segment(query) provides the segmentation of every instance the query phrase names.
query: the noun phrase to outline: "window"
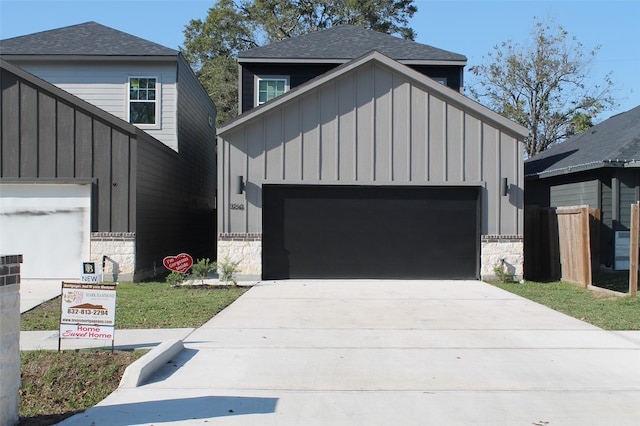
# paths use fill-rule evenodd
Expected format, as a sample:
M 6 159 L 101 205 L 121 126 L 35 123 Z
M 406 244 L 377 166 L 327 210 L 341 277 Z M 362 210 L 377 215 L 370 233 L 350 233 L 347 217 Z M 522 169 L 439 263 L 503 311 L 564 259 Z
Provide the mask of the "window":
M 257 84 L 257 105 L 261 105 L 283 94 L 289 90 L 289 78 L 285 76 L 266 76 L 264 77 L 258 77 Z
M 157 79 L 152 77 L 129 77 L 129 122 L 133 124 L 149 124 L 153 125 L 157 124 L 157 93 L 158 95 Z

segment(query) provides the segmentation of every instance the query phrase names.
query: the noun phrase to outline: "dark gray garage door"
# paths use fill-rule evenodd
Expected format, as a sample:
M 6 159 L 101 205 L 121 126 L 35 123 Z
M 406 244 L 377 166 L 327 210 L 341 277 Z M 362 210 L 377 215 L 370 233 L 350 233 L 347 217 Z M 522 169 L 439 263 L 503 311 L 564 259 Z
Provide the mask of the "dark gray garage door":
M 474 187 L 388 187 L 279 185 L 263 185 L 263 279 L 306 278 L 378 278 L 453 279 L 476 278 L 478 274 L 480 244 L 479 231 L 479 189 Z

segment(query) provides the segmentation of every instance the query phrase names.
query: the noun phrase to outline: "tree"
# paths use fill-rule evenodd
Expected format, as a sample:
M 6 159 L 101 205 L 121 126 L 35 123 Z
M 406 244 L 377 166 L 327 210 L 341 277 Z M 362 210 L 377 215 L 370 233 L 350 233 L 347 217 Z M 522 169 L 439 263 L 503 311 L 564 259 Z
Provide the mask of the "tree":
M 469 70 L 478 77 L 478 84 L 471 88 L 471 96 L 480 101 L 487 100 L 491 109 L 529 129 L 529 134 L 525 141 L 527 157 L 532 157 L 569 136 L 590 127 L 595 116 L 601 112 L 612 108 L 615 104 L 612 94 L 613 85 L 609 73 L 600 84 L 591 82 L 589 74 L 599 46 L 585 54 L 582 44 L 570 37 L 563 27 L 552 22 L 546 23 L 537 21 L 532 31 L 530 44 L 524 45 L 509 40 L 494 48 L 483 60 L 487 63 L 473 67 Z
M 309 0 L 218 0 L 210 10 L 205 20 L 193 20 L 184 28 L 185 41 L 181 51 L 194 70 L 199 79 L 218 108 L 217 124 L 225 122 L 238 114 L 238 75 L 236 61 L 239 52 L 276 41 L 343 24 L 351 24 L 413 40 L 416 34 L 407 24 L 417 9 L 412 0 L 343 0 L 331 1 Z

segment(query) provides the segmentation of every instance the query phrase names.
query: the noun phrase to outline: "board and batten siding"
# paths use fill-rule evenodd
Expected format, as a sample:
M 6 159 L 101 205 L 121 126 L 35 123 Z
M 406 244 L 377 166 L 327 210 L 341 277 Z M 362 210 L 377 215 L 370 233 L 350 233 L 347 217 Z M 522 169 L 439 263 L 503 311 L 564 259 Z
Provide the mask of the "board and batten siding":
M 135 232 L 135 192 L 131 190 L 135 177 L 131 171 L 131 154 L 135 149 L 135 128 L 124 122 L 116 123 L 101 111 L 81 108 L 72 103 L 72 99 L 66 100 L 7 70 L 2 69 L 1 82 L 2 95 L 1 110 L 2 122 L 0 176 L 4 182 L 45 183 L 92 183 L 92 203 L 91 232 Z
M 16 65 L 46 81 L 86 101 L 123 120 L 128 121 L 128 77 L 157 77 L 160 84 L 160 123 L 152 126 L 142 125 L 137 126 L 173 149 L 178 151 L 176 113 L 177 107 L 176 62 L 117 62 L 111 63 L 103 61 L 95 62 L 74 62 L 72 67 L 68 62 L 50 63 L 28 61 L 11 61 Z
M 481 186 L 482 212 L 481 234 L 522 235 L 523 193 L 522 137 L 499 126 L 476 111 L 455 100 L 458 93 L 450 98 L 438 91 L 380 62 L 367 62 L 300 95 L 239 125 L 224 130 L 219 143 L 219 169 L 224 171 L 223 185 L 219 188 L 219 233 L 258 233 L 262 232 L 261 187 L 262 183 L 386 185 Z M 235 194 L 236 176 L 243 176 L 246 182 L 246 194 Z M 510 186 L 508 196 L 499 195 L 500 180 L 507 177 Z

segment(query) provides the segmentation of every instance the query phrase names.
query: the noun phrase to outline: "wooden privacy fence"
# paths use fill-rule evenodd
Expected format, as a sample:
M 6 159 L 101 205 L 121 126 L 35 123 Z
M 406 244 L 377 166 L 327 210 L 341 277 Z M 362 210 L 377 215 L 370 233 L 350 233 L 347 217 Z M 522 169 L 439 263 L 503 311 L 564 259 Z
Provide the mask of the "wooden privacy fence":
M 559 251 L 560 255 L 561 273 L 561 280 L 578 283 L 586 287 L 592 284 L 591 244 L 590 240 L 590 218 L 588 206 L 578 206 L 576 207 L 560 207 L 556 209 L 558 228 Z
M 586 206 L 548 208 L 528 207 L 525 212 L 525 256 L 524 273 L 527 280 L 546 281 L 563 280 L 577 283 L 586 287 L 592 284 L 592 265 L 599 266 L 599 226 L 600 212 L 596 209 L 590 209 Z

